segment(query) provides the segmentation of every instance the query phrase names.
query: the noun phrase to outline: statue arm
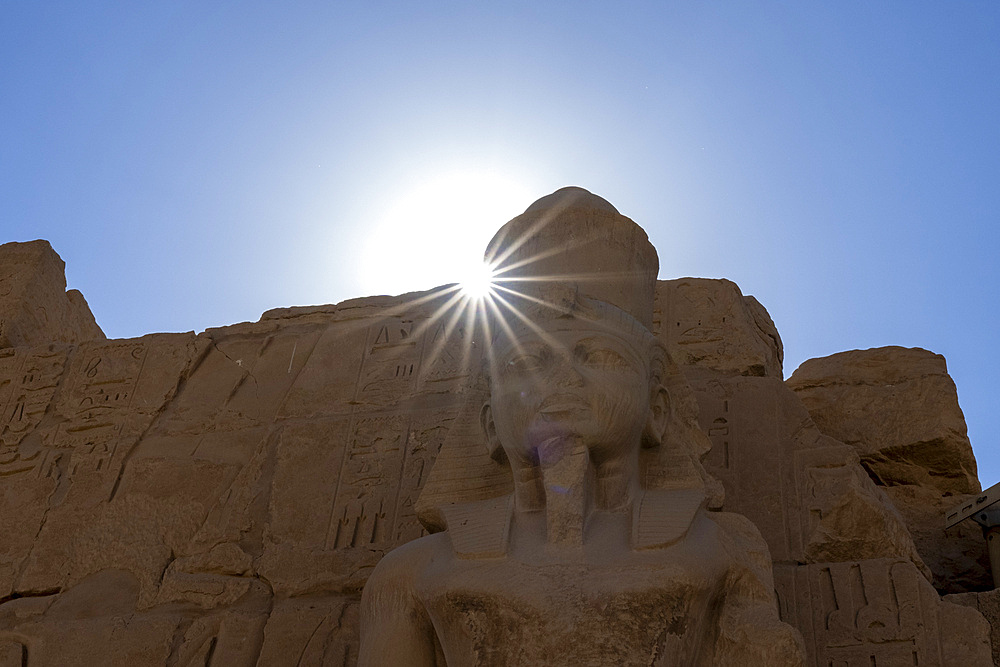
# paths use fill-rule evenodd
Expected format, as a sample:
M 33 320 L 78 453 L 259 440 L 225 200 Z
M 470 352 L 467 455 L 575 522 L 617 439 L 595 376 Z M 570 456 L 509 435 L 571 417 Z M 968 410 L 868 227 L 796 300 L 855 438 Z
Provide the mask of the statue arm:
M 722 512 L 712 514 L 712 518 L 732 540 L 732 561 L 727 578 L 723 602 L 718 619 L 718 639 L 714 664 L 722 666 L 768 665 L 775 667 L 800 667 L 806 664 L 804 643 L 798 630 L 780 620 L 773 581 L 772 564 L 767 546 L 755 525 L 742 515 Z
M 435 632 L 426 610 L 415 594 L 414 585 L 414 573 L 420 569 L 407 554 L 414 554 L 413 550 L 401 549 L 387 554 L 377 566 L 366 584 L 362 595 L 360 620 L 361 638 L 358 662 L 359 667 L 382 667 L 388 665 L 403 667 L 434 667 L 438 665 Z

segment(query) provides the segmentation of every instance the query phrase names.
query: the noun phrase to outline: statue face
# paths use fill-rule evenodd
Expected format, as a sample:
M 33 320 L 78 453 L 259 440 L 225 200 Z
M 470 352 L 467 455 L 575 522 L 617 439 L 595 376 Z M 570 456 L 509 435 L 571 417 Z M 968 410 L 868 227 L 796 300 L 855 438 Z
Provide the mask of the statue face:
M 518 345 L 510 345 L 497 356 L 491 381 L 492 438 L 498 439 L 510 459 L 529 465 L 539 464 L 539 449 L 553 438 L 576 439 L 586 445 L 595 463 L 638 451 L 650 408 L 649 362 L 639 345 L 596 323 L 572 318 L 547 322 L 545 334 L 530 332 L 518 336 Z

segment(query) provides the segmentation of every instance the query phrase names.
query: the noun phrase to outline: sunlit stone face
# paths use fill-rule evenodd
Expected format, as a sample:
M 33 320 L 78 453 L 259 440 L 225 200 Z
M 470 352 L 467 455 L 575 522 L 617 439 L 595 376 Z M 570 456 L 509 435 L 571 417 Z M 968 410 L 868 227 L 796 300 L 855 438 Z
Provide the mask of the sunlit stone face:
M 637 451 L 650 408 L 649 362 L 640 345 L 599 324 L 574 318 L 564 318 L 546 323 L 546 332 L 521 332 L 516 342 L 499 351 L 491 379 L 491 408 L 497 436 L 509 458 L 531 466 L 544 462 L 545 453 L 555 441 L 575 439 L 585 445 L 596 463 Z

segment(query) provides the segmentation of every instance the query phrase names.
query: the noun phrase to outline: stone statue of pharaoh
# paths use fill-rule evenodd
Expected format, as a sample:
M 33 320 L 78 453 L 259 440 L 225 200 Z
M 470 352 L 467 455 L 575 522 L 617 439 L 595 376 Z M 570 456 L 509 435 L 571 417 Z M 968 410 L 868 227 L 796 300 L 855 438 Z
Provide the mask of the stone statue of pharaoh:
M 709 510 L 716 489 L 698 461 L 705 448 L 695 426 L 679 424 L 680 407 L 664 386 L 671 363 L 663 346 L 650 331 L 658 260 L 643 231 L 602 199 L 574 187 L 542 199 L 499 231 L 486 256 L 510 269 L 501 276 L 511 288 L 489 323 L 488 397 L 479 414 L 485 447 L 477 450 L 488 463 L 509 470 L 502 494 L 462 485 L 461 470 L 472 457 L 442 451 L 424 493 L 436 507 L 426 524 L 443 530 L 408 543 L 385 556 L 368 579 L 362 598 L 360 665 L 804 665 L 801 637 L 778 618 L 767 548 L 755 527 L 743 516 Z

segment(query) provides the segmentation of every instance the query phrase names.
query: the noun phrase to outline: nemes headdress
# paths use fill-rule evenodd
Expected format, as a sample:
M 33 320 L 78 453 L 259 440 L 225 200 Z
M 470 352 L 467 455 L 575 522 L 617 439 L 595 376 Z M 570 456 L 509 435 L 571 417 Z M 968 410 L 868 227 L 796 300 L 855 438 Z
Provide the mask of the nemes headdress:
M 552 318 L 571 317 L 594 321 L 631 338 L 656 343 L 653 333 L 653 310 L 659 259 L 644 230 L 605 200 L 579 187 L 566 187 L 536 201 L 525 212 L 506 223 L 489 242 L 484 258 L 495 270 L 494 303 L 488 309 L 482 346 L 503 345 L 505 337 L 516 337 L 526 326 L 541 325 Z M 511 493 L 513 486 L 509 464 L 490 458 L 479 422 L 479 410 L 489 397 L 484 374 L 477 375 L 466 393 L 467 404 L 452 427 L 418 500 L 417 515 L 431 533 L 445 528 L 442 506 L 489 499 Z M 661 379 L 670 394 L 672 418 L 659 448 L 642 452 L 641 467 L 644 488 L 705 488 L 707 482 L 710 505 L 721 505 L 721 486 L 706 474 L 699 461 L 711 445 L 697 426 L 695 398 L 682 375 L 660 346 L 659 352 L 665 366 Z

